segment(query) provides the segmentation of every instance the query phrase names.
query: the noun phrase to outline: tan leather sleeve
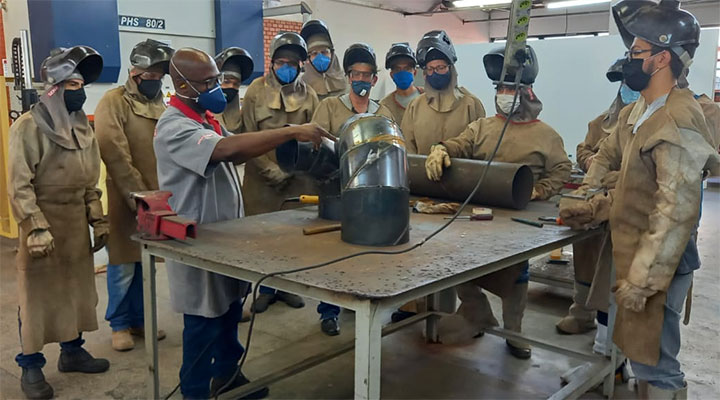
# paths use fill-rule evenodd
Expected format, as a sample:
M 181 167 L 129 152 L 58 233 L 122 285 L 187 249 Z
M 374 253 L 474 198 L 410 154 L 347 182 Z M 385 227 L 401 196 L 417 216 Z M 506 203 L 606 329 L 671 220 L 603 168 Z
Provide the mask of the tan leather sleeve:
M 417 143 L 415 138 L 414 129 L 416 108 L 414 99 L 408 106 L 401 122 L 401 130 L 405 139 L 406 147 L 408 154 L 418 154 Z
M 441 142 L 447 149 L 448 153 L 451 157 L 464 158 L 468 159 L 473 158 L 475 143 L 482 134 L 481 122 L 478 120 L 469 124 L 461 134 L 451 139 Z
M 658 188 L 654 195 L 654 208 L 649 215 L 649 226 L 647 231 L 642 233 L 627 279 L 633 285 L 658 291 L 663 291 L 667 289 L 674 275 L 682 254 L 698 221 L 701 193 L 701 167 L 697 164 L 695 155 L 682 147 L 665 142 L 654 147 L 651 154 L 656 170 L 656 181 Z
M 127 113 L 131 112 L 128 106 L 121 97 L 114 99 L 110 98 L 106 95 L 97 106 L 95 113 L 95 133 L 102 159 L 106 165 L 108 174 L 115 186 L 119 191 L 131 210 L 135 209 L 134 200 L 130 198 L 130 193 L 149 190 L 142 178 L 142 174 L 133 164 L 129 146 L 124 126 Z
M 548 148 L 549 150 L 545 157 L 545 164 L 544 171 L 539 180 L 535 183 L 534 188 L 539 194 L 538 200 L 545 200 L 559 193 L 564 186 L 565 183 L 569 181 L 571 173 L 572 165 L 565 151 L 563 141 L 557 134 Z
M 27 233 L 37 229 L 46 229 L 50 227 L 43 213 L 38 205 L 33 182 L 41 156 L 39 134 L 29 114 L 13 123 L 10 130 L 8 152 L 9 180 L 8 186 L 10 203 L 12 211 L 22 230 Z

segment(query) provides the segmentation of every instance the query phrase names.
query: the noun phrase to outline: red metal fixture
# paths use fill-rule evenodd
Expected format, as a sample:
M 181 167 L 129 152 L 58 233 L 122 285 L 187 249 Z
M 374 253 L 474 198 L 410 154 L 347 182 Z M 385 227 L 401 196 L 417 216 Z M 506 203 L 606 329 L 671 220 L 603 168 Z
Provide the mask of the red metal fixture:
M 137 228 L 143 239 L 150 240 L 162 240 L 175 239 L 184 240 L 189 237 L 196 238 L 196 222 L 191 220 L 180 217 L 173 211 L 169 205 L 168 200 L 173 194 L 168 191 L 146 191 L 132 193 L 131 196 L 135 199 L 137 206 Z

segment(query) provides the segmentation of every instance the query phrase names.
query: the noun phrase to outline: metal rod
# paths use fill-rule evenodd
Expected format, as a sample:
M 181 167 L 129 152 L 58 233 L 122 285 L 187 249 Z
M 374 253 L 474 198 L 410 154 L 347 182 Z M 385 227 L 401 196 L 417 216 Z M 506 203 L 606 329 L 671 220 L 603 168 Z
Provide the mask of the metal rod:
M 28 30 L 21 30 L 20 32 L 22 55 L 22 65 L 24 81 L 24 85 L 26 89 L 32 89 L 32 68 L 31 57 L 32 57 L 30 49 L 29 33 Z
M 488 165 L 486 161 L 453 158 L 451 167 L 445 169 L 441 182 L 435 182 L 427 179 L 425 167 L 426 156 L 418 155 L 408 155 L 410 190 L 412 194 L 450 200 L 462 201 L 470 194 L 483 170 Z M 481 187 L 472 199 L 472 203 L 516 209 L 524 209 L 530 200 L 533 186 L 533 175 L 531 169 L 524 165 L 498 162 L 493 162 Z
M 298 362 L 253 380 L 252 382 L 224 393 L 217 397 L 221 400 L 235 398 L 241 398 L 259 389 L 300 373 L 348 352 L 354 349 L 356 342 L 354 336 L 332 347 L 321 353 L 312 355 Z M 411 317 L 399 322 L 387 326 L 382 329 L 382 337 L 387 336 L 404 328 L 433 316 L 431 313 L 423 313 Z

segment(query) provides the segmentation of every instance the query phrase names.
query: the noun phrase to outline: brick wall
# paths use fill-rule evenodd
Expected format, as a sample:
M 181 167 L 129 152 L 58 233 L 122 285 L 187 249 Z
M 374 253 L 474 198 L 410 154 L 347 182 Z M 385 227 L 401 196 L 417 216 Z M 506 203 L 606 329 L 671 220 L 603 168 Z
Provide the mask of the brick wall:
M 303 24 L 299 22 L 288 21 L 273 19 L 264 19 L 264 43 L 265 65 L 265 73 L 268 73 L 271 63 L 269 52 L 270 44 L 273 38 L 278 34 L 282 32 L 295 32 L 299 33 Z

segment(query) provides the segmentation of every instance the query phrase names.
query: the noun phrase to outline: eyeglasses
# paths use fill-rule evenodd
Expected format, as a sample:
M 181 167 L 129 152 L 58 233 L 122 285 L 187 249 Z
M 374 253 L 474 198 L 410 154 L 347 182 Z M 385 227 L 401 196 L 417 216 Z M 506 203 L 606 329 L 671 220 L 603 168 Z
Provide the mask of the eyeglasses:
M 160 80 L 164 77 L 164 73 L 158 72 L 152 72 L 146 71 L 140 74 L 139 75 L 140 79 L 145 80 Z
M 373 72 L 369 72 L 352 70 L 349 73 L 350 78 L 353 79 L 358 79 L 367 80 L 371 79 L 374 75 L 374 73 Z
M 642 54 L 647 52 L 651 52 L 653 50 L 651 49 L 635 49 L 637 50 L 633 50 L 627 51 L 625 52 L 625 56 L 627 59 L 631 59 L 636 58 Z
M 275 68 L 278 69 L 284 66 L 284 65 L 288 65 L 294 68 L 299 68 L 299 62 L 295 61 L 288 61 L 279 59 L 272 61 L 272 62 Z
M 448 72 L 450 66 L 448 65 L 442 65 L 435 67 L 430 67 L 426 66 L 423 70 L 429 74 L 432 74 L 436 72 L 440 74 L 444 74 Z
M 333 50 L 327 49 L 320 51 L 316 50 L 309 52 L 309 57 L 311 58 L 315 58 L 317 55 L 322 54 L 329 58 L 331 57 L 332 51 Z
M 203 81 L 198 81 L 188 80 L 196 90 L 202 92 L 217 85 L 221 84 L 220 76 L 216 76 Z

